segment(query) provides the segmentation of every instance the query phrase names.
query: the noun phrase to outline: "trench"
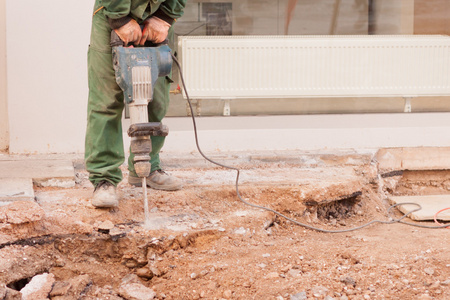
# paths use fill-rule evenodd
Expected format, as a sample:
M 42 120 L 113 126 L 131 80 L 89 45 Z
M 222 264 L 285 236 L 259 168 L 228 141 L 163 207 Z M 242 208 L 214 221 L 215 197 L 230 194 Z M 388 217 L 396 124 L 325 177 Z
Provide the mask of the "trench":
M 199 251 L 212 251 L 214 244 L 228 234 L 223 228 L 194 229 L 181 232 L 156 231 L 151 233 L 143 231 L 140 222 L 127 222 L 121 224 L 119 231 L 97 228 L 89 234 L 48 234 L 0 244 L 0 251 L 16 254 L 17 263 L 10 263 L 0 274 L 0 279 L 10 290 L 19 291 L 30 282 L 34 276 L 45 273 L 52 273 L 55 277 L 54 286 L 67 284 L 70 288 L 61 296 L 81 298 L 87 294 L 101 296 L 109 293 L 120 299 L 127 299 L 118 292 L 124 279 L 131 274 L 144 286 L 150 287 L 154 282 L 170 281 L 179 268 L 180 261 L 173 261 L 173 254 L 184 256 L 185 264 L 189 261 L 189 254 Z M 297 196 L 298 188 L 286 187 L 251 187 L 241 189 L 244 197 L 255 199 L 261 206 L 272 202 L 274 208 L 306 222 L 314 214 L 315 225 L 329 228 L 344 227 L 367 219 L 367 212 L 373 212 L 368 199 L 376 198 L 380 206 L 384 201 L 379 194 L 380 186 L 374 184 L 373 180 L 368 180 L 358 191 L 321 202 L 314 201 L 301 204 L 294 200 Z M 392 195 L 410 195 L 419 193 L 450 193 L 450 171 L 391 172 L 379 177 L 390 183 L 382 186 L 383 191 Z M 224 207 L 230 210 L 242 209 L 242 203 L 237 202 L 232 188 L 222 188 L 218 190 L 192 191 L 191 196 L 212 202 L 213 211 L 198 211 L 179 215 L 178 219 L 202 217 L 219 213 Z M 286 221 L 262 214 L 253 215 L 249 213 L 247 223 L 253 222 L 262 233 L 270 235 L 269 231 L 275 227 L 282 230 L 288 226 Z M 50 299 L 60 299 L 61 294 L 50 294 Z M 182 200 L 180 206 L 189 204 Z

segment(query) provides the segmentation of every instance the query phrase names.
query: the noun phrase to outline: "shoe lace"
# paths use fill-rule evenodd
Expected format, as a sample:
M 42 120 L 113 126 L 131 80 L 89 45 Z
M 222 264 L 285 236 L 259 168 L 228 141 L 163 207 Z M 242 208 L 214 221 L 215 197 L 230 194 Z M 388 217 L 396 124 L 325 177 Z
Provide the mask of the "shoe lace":
M 95 186 L 94 192 L 103 187 L 106 188 L 111 185 L 112 185 L 109 181 L 103 180 L 101 181 L 100 181 L 96 187 Z

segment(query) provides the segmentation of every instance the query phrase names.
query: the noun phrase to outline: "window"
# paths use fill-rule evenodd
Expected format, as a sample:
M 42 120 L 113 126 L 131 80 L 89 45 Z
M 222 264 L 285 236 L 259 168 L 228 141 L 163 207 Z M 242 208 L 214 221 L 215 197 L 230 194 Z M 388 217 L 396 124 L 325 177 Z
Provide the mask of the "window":
M 243 0 L 226 2 L 207 0 L 189 0 L 184 15 L 174 26 L 176 36 L 278 35 L 415 35 L 431 34 L 450 35 L 450 0 L 277 0 Z M 298 99 L 256 99 L 232 100 L 231 105 L 234 114 L 242 115 L 263 114 L 291 114 L 336 113 L 399 112 L 404 110 L 404 98 L 321 98 L 307 99 Z M 450 111 L 450 97 L 424 97 L 412 99 L 415 111 Z M 207 100 L 196 103 L 197 113 L 203 115 L 222 115 L 224 104 L 219 101 Z M 173 94 L 169 115 L 182 116 L 187 114 L 185 102 L 181 95 Z M 180 83 L 174 71 L 175 87 Z

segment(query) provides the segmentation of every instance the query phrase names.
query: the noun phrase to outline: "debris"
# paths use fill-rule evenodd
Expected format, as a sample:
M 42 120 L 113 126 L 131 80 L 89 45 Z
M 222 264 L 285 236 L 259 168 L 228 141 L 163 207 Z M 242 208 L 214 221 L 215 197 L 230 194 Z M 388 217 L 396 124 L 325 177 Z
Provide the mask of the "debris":
M 435 272 L 436 271 L 432 268 L 426 268 L 425 267 L 424 272 L 429 275 L 433 275 Z
M 328 289 L 326 287 L 320 286 L 314 286 L 311 291 L 315 298 L 316 297 L 323 297 L 327 295 Z
M 66 295 L 70 288 L 71 288 L 71 284 L 68 282 L 56 281 L 58 282 L 55 282 L 50 293 L 50 297 L 61 296 Z
M 162 273 L 156 266 L 152 266 L 151 265 L 150 270 L 153 274 L 153 275 L 157 277 L 161 277 L 163 275 L 163 271 Z
M 301 271 L 297 269 L 292 269 L 288 271 L 287 274 L 292 277 L 298 277 L 301 273 Z
M 290 300 L 307 300 L 307 296 L 306 292 L 300 292 L 296 294 L 290 296 Z
M 127 236 L 126 235 L 126 232 L 118 228 L 115 227 L 109 230 L 109 235 L 112 237 L 110 238 L 117 239 L 123 237 Z
M 110 230 L 114 228 L 114 224 L 110 221 L 109 220 L 102 222 L 98 227 L 98 229 L 101 231 L 105 231 L 109 232 Z
M 128 300 L 151 300 L 155 298 L 156 294 L 152 289 L 148 288 L 143 285 L 139 283 L 129 283 L 125 284 L 122 284 L 119 289 L 119 295 Z
M 152 279 L 154 275 L 152 271 L 149 269 L 145 267 L 136 270 L 136 275 L 147 280 Z
M 247 231 L 245 228 L 241 227 L 235 230 L 235 234 L 244 235 L 248 232 Z
M 340 279 L 341 282 L 347 284 L 345 285 L 350 285 L 354 287 L 356 286 L 356 282 L 352 277 L 346 276 L 348 277 L 344 277 Z
M 0 284 L 0 299 L 4 299 L 6 295 L 6 286 L 4 284 Z
M 125 276 L 122 280 L 122 285 L 134 283 L 140 283 L 139 277 L 135 274 L 129 274 Z
M 224 290 L 223 297 L 226 299 L 230 299 L 232 296 L 232 291 L 230 290 L 226 290 L 225 292 Z
M 31 201 L 16 201 L 4 206 L 0 207 L 0 223 L 21 224 L 39 221 L 44 217 L 45 213 L 43 209 L 35 202 Z
M 263 263 L 256 265 L 262 269 L 264 269 L 267 265 Z
M 22 300 L 22 293 L 13 289 L 11 289 L 7 287 L 6 290 L 6 295 L 4 299 L 5 300 Z
M 68 290 L 64 295 L 58 296 L 53 297 L 52 300 L 78 299 L 82 298 L 91 286 L 92 284 L 92 280 L 89 275 L 86 274 L 84 275 L 77 276 L 68 280 L 68 282 L 70 286 Z
M 47 299 L 49 294 L 52 289 L 53 284 L 55 281 L 54 275 L 50 273 L 44 273 L 39 275 L 34 276 L 31 280 L 25 287 L 21 289 L 22 296 L 22 300 L 40 300 Z

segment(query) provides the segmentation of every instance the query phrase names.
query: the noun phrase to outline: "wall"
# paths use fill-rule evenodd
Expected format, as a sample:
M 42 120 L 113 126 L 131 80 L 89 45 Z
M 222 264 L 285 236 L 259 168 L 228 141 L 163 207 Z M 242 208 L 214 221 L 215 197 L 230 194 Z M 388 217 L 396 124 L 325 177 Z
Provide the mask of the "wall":
M 31 0 L 6 0 L 6 40 L 8 61 L 7 68 L 8 107 L 10 130 L 10 153 L 30 153 L 83 152 L 88 90 L 87 86 L 87 53 L 89 41 L 93 1 L 66 0 L 62 2 L 58 0 L 35 1 Z
M 8 121 L 7 104 L 7 91 L 6 87 L 7 83 L 6 76 L 6 34 L 5 36 L 6 28 L 6 5 L 5 1 L 0 1 L 0 152 L 8 149 L 9 143 Z
M 84 138 L 86 122 L 86 108 L 88 92 L 86 62 L 90 31 L 93 1 L 57 0 L 7 0 L 0 2 L 0 144 L 6 138 L 5 129 L 9 116 L 10 146 L 11 153 L 82 153 L 84 149 Z M 385 115 L 372 114 L 368 115 L 279 116 L 275 117 L 200 118 L 199 125 L 201 142 L 207 151 L 288 149 L 343 148 L 353 147 L 450 146 L 448 114 L 393 114 Z M 166 123 L 172 130 L 164 148 L 165 153 L 194 151 L 192 129 L 189 118 L 167 118 Z M 386 19 L 386 25 L 391 24 L 397 33 L 402 33 L 402 23 L 392 14 L 393 23 Z M 7 83 L 5 76 L 5 51 L 1 47 L 5 47 L 5 25 L 6 23 Z M 322 107 L 329 110 L 336 105 L 329 101 Z M 383 101 L 388 106 L 393 106 L 393 101 L 372 99 L 377 102 Z M 385 5 L 400 1 L 376 0 Z M 395 11 L 402 12 L 405 6 L 395 6 Z M 8 101 L 5 101 L 5 90 L 2 85 L 7 85 Z M 396 108 L 401 111 L 402 103 L 396 102 Z M 412 0 L 400 0 L 408 5 Z M 279 30 L 283 29 L 282 21 L 278 26 Z M 384 6 L 383 10 L 388 10 L 390 6 Z M 354 99 L 355 105 L 362 103 Z M 216 128 L 220 122 L 223 128 Z M 411 14 L 405 13 L 406 18 Z M 128 128 L 125 122 L 124 129 Z

